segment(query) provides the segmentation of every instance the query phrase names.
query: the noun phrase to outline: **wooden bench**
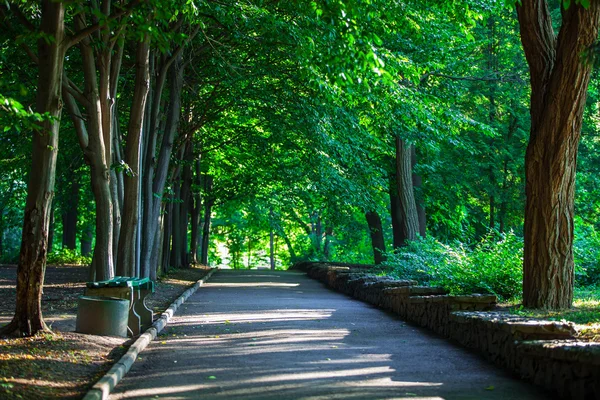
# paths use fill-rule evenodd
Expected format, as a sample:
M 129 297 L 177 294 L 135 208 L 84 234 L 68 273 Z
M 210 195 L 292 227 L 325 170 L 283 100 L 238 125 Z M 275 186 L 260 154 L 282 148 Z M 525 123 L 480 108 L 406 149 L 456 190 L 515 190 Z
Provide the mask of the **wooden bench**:
M 153 312 L 145 304 L 146 297 L 155 291 L 154 282 L 147 278 L 123 277 L 118 276 L 109 280 L 94 282 L 88 282 L 86 285 L 85 296 L 92 296 L 114 297 L 129 300 L 129 306 L 128 329 L 130 335 L 137 336 L 150 327 L 153 321 Z

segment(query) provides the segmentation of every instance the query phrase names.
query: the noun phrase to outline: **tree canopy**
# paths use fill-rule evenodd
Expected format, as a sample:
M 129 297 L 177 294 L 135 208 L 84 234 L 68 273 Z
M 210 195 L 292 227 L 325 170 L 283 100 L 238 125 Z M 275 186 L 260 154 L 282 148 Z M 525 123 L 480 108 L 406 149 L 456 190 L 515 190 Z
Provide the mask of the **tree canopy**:
M 22 274 L 37 262 L 39 269 L 34 282 L 42 281 L 47 256 L 88 261 L 93 280 L 123 275 L 156 277 L 169 269 L 201 262 L 234 267 L 285 266 L 302 259 L 375 263 L 403 269 L 402 258 L 416 241 L 430 240 L 449 248 L 479 249 L 482 243 L 503 243 L 508 234 L 517 248 L 525 243 L 525 303 L 535 307 L 569 307 L 575 276 L 583 284 L 598 282 L 600 237 L 597 165 L 599 76 L 590 68 L 595 58 L 599 6 L 589 1 L 468 2 L 464 1 L 313 1 L 309 3 L 252 1 L 77 0 L 68 2 L 8 1 L 0 7 L 0 133 L 3 144 L 0 156 L 0 255 L 5 262 L 18 262 Z M 29 241 L 28 212 L 40 213 L 37 255 L 28 262 L 22 251 Z M 543 279 L 549 264 L 568 288 L 557 293 L 558 281 Z M 564 96 L 555 105 L 541 94 L 552 90 Z M 522 255 L 519 249 L 513 256 L 519 266 Z M 523 271 L 511 271 L 511 280 Z

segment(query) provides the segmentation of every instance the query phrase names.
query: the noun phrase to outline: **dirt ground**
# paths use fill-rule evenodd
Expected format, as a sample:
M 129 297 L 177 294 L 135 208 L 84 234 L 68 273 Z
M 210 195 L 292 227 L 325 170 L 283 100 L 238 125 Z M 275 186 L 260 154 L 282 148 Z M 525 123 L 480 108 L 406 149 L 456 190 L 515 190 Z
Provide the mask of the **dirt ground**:
M 132 342 L 131 339 L 80 334 L 74 332 L 78 298 L 83 292 L 88 274 L 87 266 L 48 266 L 46 273 L 42 306 L 44 318 L 54 334 L 43 334 L 30 338 L 14 338 L 0 337 L 0 399 L 78 399 L 118 360 Z M 172 271 L 157 283 L 156 292 L 149 297 L 147 304 L 155 313 L 155 317 L 159 315 L 184 291 L 205 275 L 208 270 L 204 268 L 192 268 Z M 0 265 L 0 326 L 9 322 L 14 313 L 16 293 L 16 265 Z

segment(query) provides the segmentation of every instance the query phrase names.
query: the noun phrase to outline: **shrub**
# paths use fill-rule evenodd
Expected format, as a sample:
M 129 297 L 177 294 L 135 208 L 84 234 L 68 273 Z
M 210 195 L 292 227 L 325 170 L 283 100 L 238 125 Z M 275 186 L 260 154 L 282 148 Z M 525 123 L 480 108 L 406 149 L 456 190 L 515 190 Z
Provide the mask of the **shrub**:
M 444 244 L 433 238 L 422 239 L 412 242 L 407 246 L 389 255 L 388 260 L 382 267 L 380 272 L 395 276 L 417 280 L 421 284 L 441 286 L 449 290 L 452 294 L 491 293 L 496 294 L 500 299 L 505 300 L 519 296 L 522 291 L 522 261 L 523 241 L 512 232 L 504 234 L 490 233 L 472 248 L 462 242 L 455 242 L 451 244 Z
M 586 224 L 580 219 L 575 220 L 575 235 L 573 248 L 575 264 L 575 278 L 578 286 L 587 286 L 600 283 L 600 233 L 595 229 L 593 225 Z
M 48 254 L 47 259 L 47 264 L 54 264 L 61 265 L 68 264 L 83 265 L 87 265 L 91 264 L 91 257 L 82 256 L 78 251 L 65 248 L 58 250 L 56 250 Z

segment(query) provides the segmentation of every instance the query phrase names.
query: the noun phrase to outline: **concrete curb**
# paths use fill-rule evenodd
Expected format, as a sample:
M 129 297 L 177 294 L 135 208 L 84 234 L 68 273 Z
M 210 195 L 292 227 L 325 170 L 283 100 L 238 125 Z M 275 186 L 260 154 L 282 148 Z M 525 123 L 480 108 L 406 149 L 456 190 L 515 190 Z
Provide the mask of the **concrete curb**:
M 205 277 L 196 282 L 193 286 L 188 289 L 165 310 L 162 314 L 130 347 L 126 354 L 125 353 L 100 380 L 94 384 L 90 390 L 84 395 L 83 400 L 106 400 L 110 393 L 131 368 L 138 356 L 148 345 L 164 328 L 180 306 L 206 282 L 217 269 L 211 269 Z

